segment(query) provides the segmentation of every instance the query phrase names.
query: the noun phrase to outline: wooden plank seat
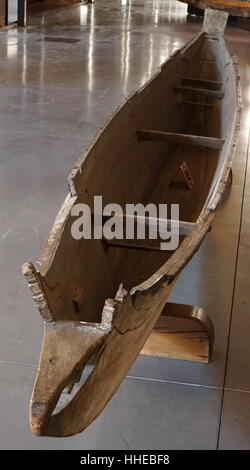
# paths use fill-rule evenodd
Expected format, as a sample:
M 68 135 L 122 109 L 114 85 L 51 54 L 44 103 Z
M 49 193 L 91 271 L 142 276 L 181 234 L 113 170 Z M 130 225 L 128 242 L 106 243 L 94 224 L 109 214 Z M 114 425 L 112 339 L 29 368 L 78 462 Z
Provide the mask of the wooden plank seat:
M 97 215 L 96 220 L 103 225 L 115 215 L 116 220 L 122 219 L 124 225 L 128 221 L 132 222 L 133 226 L 143 225 L 145 228 L 145 233 L 150 229 L 151 238 L 141 238 L 137 238 L 137 229 L 134 230 L 135 234 L 134 239 L 122 238 L 115 238 L 110 240 L 103 236 L 103 240 L 107 247 L 114 247 L 140 250 L 153 251 L 161 251 L 161 247 L 159 245 L 159 241 L 161 240 L 158 235 L 158 230 L 161 230 L 162 241 L 164 241 L 164 237 L 168 237 L 169 233 L 175 234 L 179 233 L 180 236 L 186 236 L 194 229 L 195 223 L 184 221 L 179 221 L 175 220 L 135 215 L 122 215 L 114 214 L 107 216 L 107 215 L 92 214 L 92 222 Z M 154 244 L 155 241 L 158 244 Z
M 179 220 L 167 219 L 155 217 L 136 215 L 121 215 L 112 213 L 111 215 L 91 214 L 92 222 L 94 222 L 96 216 L 96 222 L 100 221 L 101 224 L 104 225 L 104 223 L 110 219 L 115 216 L 117 220 L 122 219 L 123 224 L 124 224 L 130 221 L 131 223 L 139 225 L 143 225 L 147 228 L 151 228 L 151 233 L 157 235 L 159 229 L 163 234 L 167 235 L 172 226 L 173 233 L 179 231 L 180 235 L 187 235 L 194 229 L 195 223 Z
M 222 84 L 222 82 L 220 81 L 210 80 L 199 78 L 191 77 L 185 76 L 187 77 L 182 77 L 182 81 L 183 85 L 199 86 L 203 86 L 207 89 L 219 90 L 221 88 Z
M 139 140 L 144 141 L 153 141 L 174 143 L 186 145 L 187 144 L 192 145 L 196 145 L 204 147 L 208 147 L 214 149 L 222 149 L 224 142 L 224 140 L 220 138 L 209 137 L 205 136 L 195 135 L 176 133 L 163 131 L 144 129 L 138 129 L 137 133 Z
M 210 97 L 215 99 L 219 99 L 221 100 L 224 96 L 224 92 L 220 90 L 211 89 L 207 88 L 202 88 L 187 86 L 174 86 L 173 89 L 175 92 L 185 94 L 190 94 L 203 96 Z

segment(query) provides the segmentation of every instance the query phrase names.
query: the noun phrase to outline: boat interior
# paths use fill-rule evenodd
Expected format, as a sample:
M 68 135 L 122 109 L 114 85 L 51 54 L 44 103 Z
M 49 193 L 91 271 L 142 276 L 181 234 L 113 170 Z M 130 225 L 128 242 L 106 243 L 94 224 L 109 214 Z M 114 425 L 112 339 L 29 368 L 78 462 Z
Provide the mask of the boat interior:
M 180 243 L 193 228 L 203 209 L 207 205 L 214 186 L 219 177 L 231 144 L 237 102 L 236 81 L 232 57 L 223 38 L 209 36 L 202 33 L 190 44 L 171 57 L 142 89 L 129 98 L 103 129 L 87 153 L 77 164 L 70 177 L 71 197 L 74 204 L 81 203 L 89 204 L 94 214 L 93 199 L 94 195 L 103 195 L 103 207 L 110 203 L 117 203 L 125 210 L 126 204 L 179 204 L 180 219 L 186 228 L 180 237 Z M 121 282 L 127 291 L 144 281 L 162 266 L 174 252 L 160 250 L 160 240 L 74 240 L 71 235 L 71 225 L 75 219 L 63 208 L 64 219 L 62 223 L 56 223 L 39 259 L 41 277 L 46 296 L 55 320 L 75 320 L 100 323 L 105 298 L 114 298 Z

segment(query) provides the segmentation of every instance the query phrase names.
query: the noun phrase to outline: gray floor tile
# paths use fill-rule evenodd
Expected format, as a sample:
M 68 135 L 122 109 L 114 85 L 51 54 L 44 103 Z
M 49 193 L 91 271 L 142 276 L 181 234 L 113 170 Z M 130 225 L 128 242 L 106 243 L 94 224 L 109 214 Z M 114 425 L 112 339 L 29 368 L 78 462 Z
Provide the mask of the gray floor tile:
M 225 391 L 223 410 L 219 449 L 222 450 L 250 450 L 250 393 L 247 393 L 235 391 Z
M 42 321 L 32 299 L 31 294 L 21 272 L 21 267 L 24 262 L 29 260 L 35 262 L 43 242 L 68 191 L 66 179 L 75 162 L 80 156 L 85 145 L 84 139 L 49 137 L 45 139 L 40 136 L 21 135 L 4 132 L 0 132 L 0 211 L 1 215 L 0 234 L 1 243 L 0 260 L 0 273 L 1 279 L 0 290 L 1 298 L 0 359 L 37 363 L 38 359 L 42 332 Z
M 126 379 L 121 386 L 116 394 L 100 416 L 86 431 L 74 437 L 65 439 L 49 438 L 38 438 L 32 435 L 28 427 L 28 403 L 35 372 L 35 367 L 0 363 L 0 414 L 1 418 L 0 435 L 0 449 L 135 449 L 215 449 L 218 429 L 221 394 L 219 390 L 201 387 L 176 385 L 153 381 Z
M 2 97 L 0 105 L 0 129 L 20 133 L 26 133 L 45 136 L 45 138 L 50 135 L 75 137 L 80 138 L 90 134 L 94 135 L 95 132 L 103 123 L 99 116 L 98 110 L 96 106 L 101 94 L 97 94 L 93 97 L 84 95 L 77 88 L 73 89 L 67 89 L 67 93 L 62 90 L 55 87 L 26 87 L 22 85 L 22 81 L 16 78 L 14 86 L 2 85 L 1 89 Z
M 226 386 L 230 388 L 247 390 L 250 391 L 250 367 L 249 363 L 250 353 L 249 339 L 250 333 L 250 320 L 249 316 L 250 306 L 250 298 L 249 294 L 250 288 L 250 247 L 249 238 L 250 226 L 249 219 L 250 197 L 250 191 L 249 187 L 250 181 L 250 163 L 248 159 L 248 164 L 243 205 L 240 241 L 239 247 L 235 287 L 234 300 L 232 314 L 231 328 L 229 342 L 229 350 L 227 371 L 226 380 Z
M 242 338 L 242 344 L 234 345 L 230 342 L 229 349 L 227 370 L 226 379 L 226 386 L 228 387 L 250 392 L 250 351 L 249 340 L 246 344 Z M 242 325 L 242 330 L 247 331 L 247 326 Z M 238 341 L 240 343 L 240 337 Z M 249 332 L 248 337 L 249 339 Z

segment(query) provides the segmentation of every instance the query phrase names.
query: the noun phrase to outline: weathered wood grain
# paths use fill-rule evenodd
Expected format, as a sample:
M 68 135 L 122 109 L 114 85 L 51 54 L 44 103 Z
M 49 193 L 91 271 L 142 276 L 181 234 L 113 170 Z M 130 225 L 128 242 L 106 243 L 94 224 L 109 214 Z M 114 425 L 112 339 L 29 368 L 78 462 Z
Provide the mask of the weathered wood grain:
M 187 86 L 175 86 L 173 90 L 182 94 L 188 94 L 204 96 L 218 99 L 222 99 L 224 95 L 224 92 L 219 90 L 213 89 L 207 88 L 209 89 Z
M 222 139 L 211 137 L 192 135 L 190 134 L 172 133 L 164 131 L 149 130 L 143 129 L 139 129 L 141 130 L 137 130 L 137 135 L 140 140 L 149 141 L 168 142 L 185 145 L 196 145 L 204 147 L 207 147 L 215 149 L 221 149 L 224 143 L 224 139 Z
M 109 333 L 110 329 L 101 325 L 83 324 L 79 322 L 58 322 L 54 323 L 46 323 L 42 348 L 37 377 L 35 384 L 30 411 L 31 430 L 36 434 L 41 434 L 43 429 L 44 423 L 50 416 L 63 390 L 67 385 L 71 384 L 75 377 L 83 368 L 87 361 L 96 350 L 103 343 L 105 336 Z
M 201 87 L 208 89 L 213 89 L 217 90 L 220 89 L 223 84 L 221 81 L 211 80 L 204 79 L 192 77 L 182 77 L 182 81 L 184 85 L 192 86 L 196 86 Z

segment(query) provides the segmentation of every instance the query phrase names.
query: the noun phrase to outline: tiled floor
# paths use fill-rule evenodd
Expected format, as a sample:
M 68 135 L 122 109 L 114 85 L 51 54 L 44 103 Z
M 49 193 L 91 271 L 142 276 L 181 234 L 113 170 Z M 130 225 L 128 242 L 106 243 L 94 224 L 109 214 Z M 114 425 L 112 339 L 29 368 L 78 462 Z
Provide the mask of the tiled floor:
M 98 128 L 126 96 L 141 85 L 169 55 L 193 37 L 200 28 L 198 21 L 186 22 L 186 6 L 173 0 L 96 0 L 94 5 L 77 5 L 67 9 L 38 13 L 30 18 L 27 29 L 0 31 L 0 267 L 1 273 L 0 296 L 0 449 L 66 449 L 164 448 L 173 449 L 250 449 L 250 294 L 250 247 L 249 243 L 250 169 L 247 161 L 250 118 L 250 37 L 248 32 L 232 27 L 227 29 L 227 36 L 239 60 L 244 104 L 244 112 L 234 168 L 233 186 L 217 213 L 213 229 L 207 236 L 201 248 L 183 272 L 172 295 L 174 301 L 195 304 L 205 308 L 213 318 L 216 334 L 213 362 L 209 365 L 173 360 L 139 357 L 117 393 L 100 417 L 82 434 L 69 439 L 35 438 L 28 429 L 28 404 L 38 360 L 42 335 L 42 324 L 21 273 L 21 264 L 28 259 L 34 260 L 67 191 L 66 176 Z M 46 40 L 46 37 L 79 39 L 74 43 Z

